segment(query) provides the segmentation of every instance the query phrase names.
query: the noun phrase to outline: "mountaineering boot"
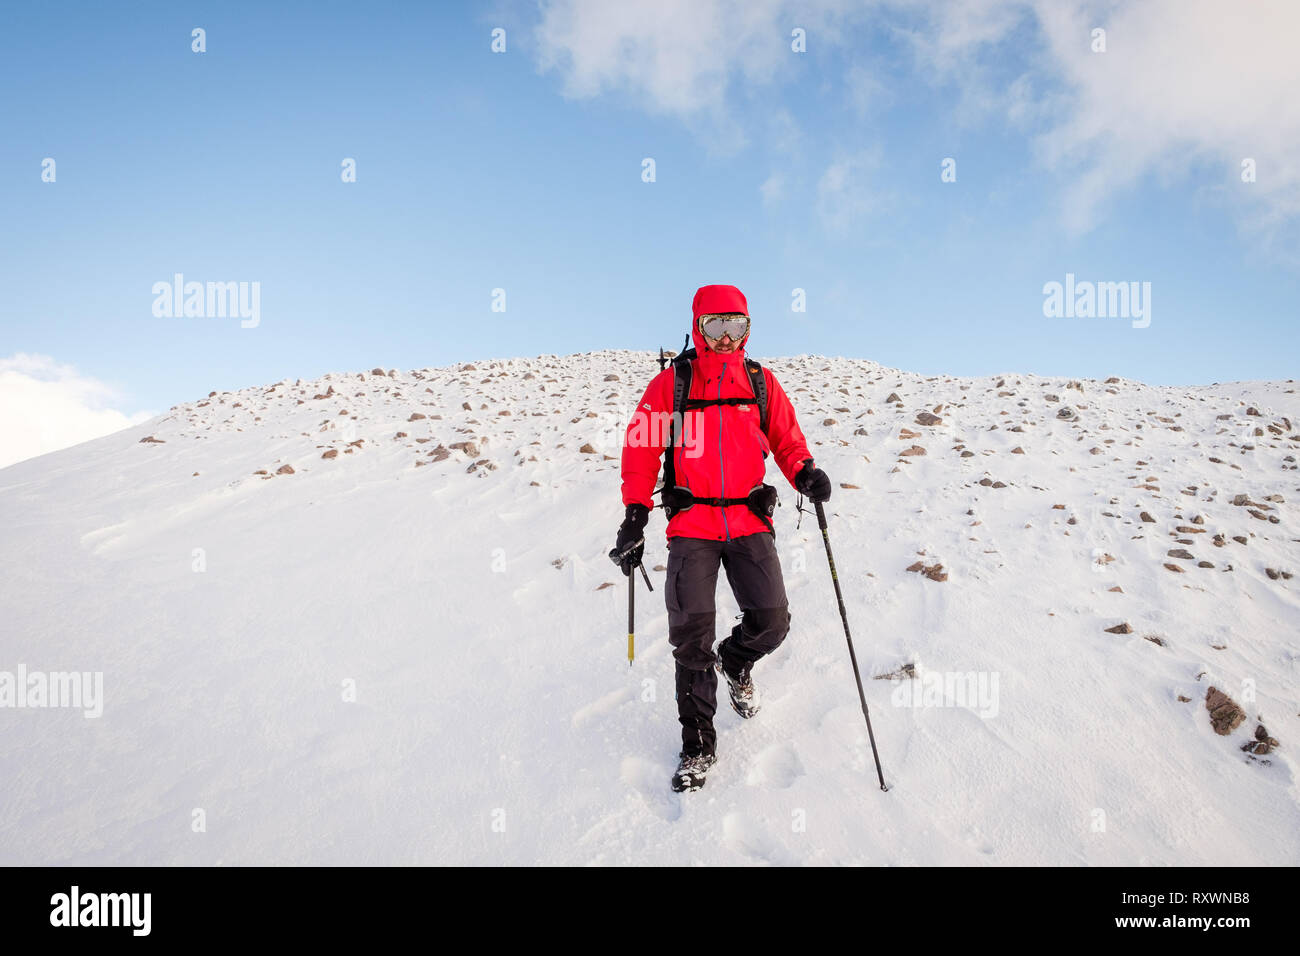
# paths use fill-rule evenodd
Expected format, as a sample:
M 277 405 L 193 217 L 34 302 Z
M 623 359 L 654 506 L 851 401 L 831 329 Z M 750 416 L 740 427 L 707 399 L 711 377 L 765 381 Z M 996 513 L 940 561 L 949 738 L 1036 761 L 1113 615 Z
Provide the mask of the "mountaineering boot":
M 716 762 L 716 755 L 712 753 L 692 754 L 683 751 L 680 755 L 680 761 L 672 780 L 672 789 L 677 792 L 697 790 L 704 786 L 706 773 Z
M 749 664 L 744 665 L 737 675 L 733 675 L 723 663 L 725 648 L 731 640 L 730 636 L 719 644 L 716 667 L 727 681 L 731 705 L 739 716 L 746 719 L 753 717 L 761 709 L 756 688 L 751 677 Z

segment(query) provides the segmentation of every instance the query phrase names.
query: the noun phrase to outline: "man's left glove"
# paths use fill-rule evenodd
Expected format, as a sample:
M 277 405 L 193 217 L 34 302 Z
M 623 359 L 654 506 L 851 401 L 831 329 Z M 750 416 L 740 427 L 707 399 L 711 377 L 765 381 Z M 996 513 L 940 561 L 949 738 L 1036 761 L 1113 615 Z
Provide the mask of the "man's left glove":
M 820 469 L 815 466 L 811 460 L 806 460 L 802 469 L 795 475 L 795 484 L 796 490 L 805 495 L 814 502 L 824 502 L 830 499 L 831 493 L 831 484 L 827 475 Z
M 610 558 L 623 572 L 625 576 L 630 576 L 635 568 L 641 563 L 644 551 L 644 532 L 649 516 L 649 508 L 643 504 L 633 502 L 626 507 L 626 516 L 619 529 L 615 546 L 609 553 Z

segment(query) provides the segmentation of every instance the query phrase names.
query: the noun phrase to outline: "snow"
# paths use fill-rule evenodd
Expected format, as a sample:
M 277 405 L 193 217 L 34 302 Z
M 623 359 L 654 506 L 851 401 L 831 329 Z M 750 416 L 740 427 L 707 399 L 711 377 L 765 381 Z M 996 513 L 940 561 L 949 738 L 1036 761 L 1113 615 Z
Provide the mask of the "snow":
M 70 708 L 0 707 L 0 862 L 11 864 L 836 864 L 1295 865 L 1300 859 L 1297 589 L 1296 562 L 1299 406 L 1293 381 L 1166 387 L 1032 376 L 926 377 L 863 360 L 817 356 L 765 359 L 790 395 L 817 460 L 833 480 L 828 527 L 889 793 L 880 792 L 820 533 L 811 510 L 796 529 L 795 494 L 769 457 L 768 479 L 782 494 L 775 521 L 793 619 L 785 645 L 754 668 L 763 711 L 743 723 L 719 696 L 719 761 L 700 792 L 670 791 L 679 738 L 665 616 L 663 512 L 652 515 L 645 561 L 655 592 L 637 578 L 636 661 L 626 662 L 626 581 L 606 557 L 621 517 L 618 458 L 623 425 L 658 366 L 651 352 L 606 351 L 284 382 L 196 399 L 139 426 L 0 470 L 0 670 L 103 672 L 103 716 Z M 1240 702 L 1248 717 L 1229 737 L 1215 734 L 1203 701 L 1212 683 Z M 1282 746 L 1263 758 L 1241 752 L 1261 721 Z M 967 674 L 983 696 L 946 701 L 938 691 Z M 739 613 L 720 575 L 718 636 Z M 468 439 L 480 447 L 434 461 L 433 449 Z M 913 662 L 914 680 L 873 680 Z M 942 563 L 945 582 L 905 568 Z M 917 425 L 917 413 L 939 407 L 940 425 Z M 1166 556 L 1181 546 L 1214 568 Z M 1230 502 L 1246 493 L 1264 519 Z

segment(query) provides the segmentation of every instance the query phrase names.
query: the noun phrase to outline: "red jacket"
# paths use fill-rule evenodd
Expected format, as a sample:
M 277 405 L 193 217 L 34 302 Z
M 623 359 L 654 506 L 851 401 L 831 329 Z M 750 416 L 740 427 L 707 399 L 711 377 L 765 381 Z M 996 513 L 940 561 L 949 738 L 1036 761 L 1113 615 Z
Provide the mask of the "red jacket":
M 698 497 L 743 497 L 764 480 L 769 450 L 791 486 L 804 461 L 813 459 L 790 401 L 771 370 L 763 368 L 768 394 L 768 431 L 761 431 L 758 404 L 707 406 L 684 413 L 685 429 L 674 452 L 675 483 Z M 628 425 L 621 457 L 623 505 L 640 502 L 653 510 L 657 502 L 653 497 L 667 438 L 666 422 L 672 411 L 674 374 L 671 365 L 652 379 Z M 711 350 L 693 320 L 692 333 L 697 355 L 688 398 L 754 397 L 754 392 L 744 367 L 746 336 L 734 353 L 720 354 Z M 665 535 L 726 540 L 768 530 L 767 525 L 744 504 L 721 507 L 698 504 L 675 515 L 668 523 Z

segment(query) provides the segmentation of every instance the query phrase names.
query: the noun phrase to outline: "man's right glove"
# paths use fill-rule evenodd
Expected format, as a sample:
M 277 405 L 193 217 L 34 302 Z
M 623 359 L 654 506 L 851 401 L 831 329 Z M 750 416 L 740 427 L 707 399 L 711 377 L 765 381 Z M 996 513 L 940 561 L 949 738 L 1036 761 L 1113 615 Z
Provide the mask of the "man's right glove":
M 626 516 L 619 529 L 615 546 L 609 553 L 610 558 L 623 572 L 625 576 L 630 576 L 635 568 L 641 563 L 644 551 L 644 532 L 649 516 L 649 508 L 643 504 L 633 502 L 626 507 Z
M 796 490 L 805 495 L 814 502 L 824 502 L 830 499 L 831 493 L 831 484 L 827 475 L 813 464 L 812 460 L 806 460 L 803 467 L 795 476 L 795 484 Z

